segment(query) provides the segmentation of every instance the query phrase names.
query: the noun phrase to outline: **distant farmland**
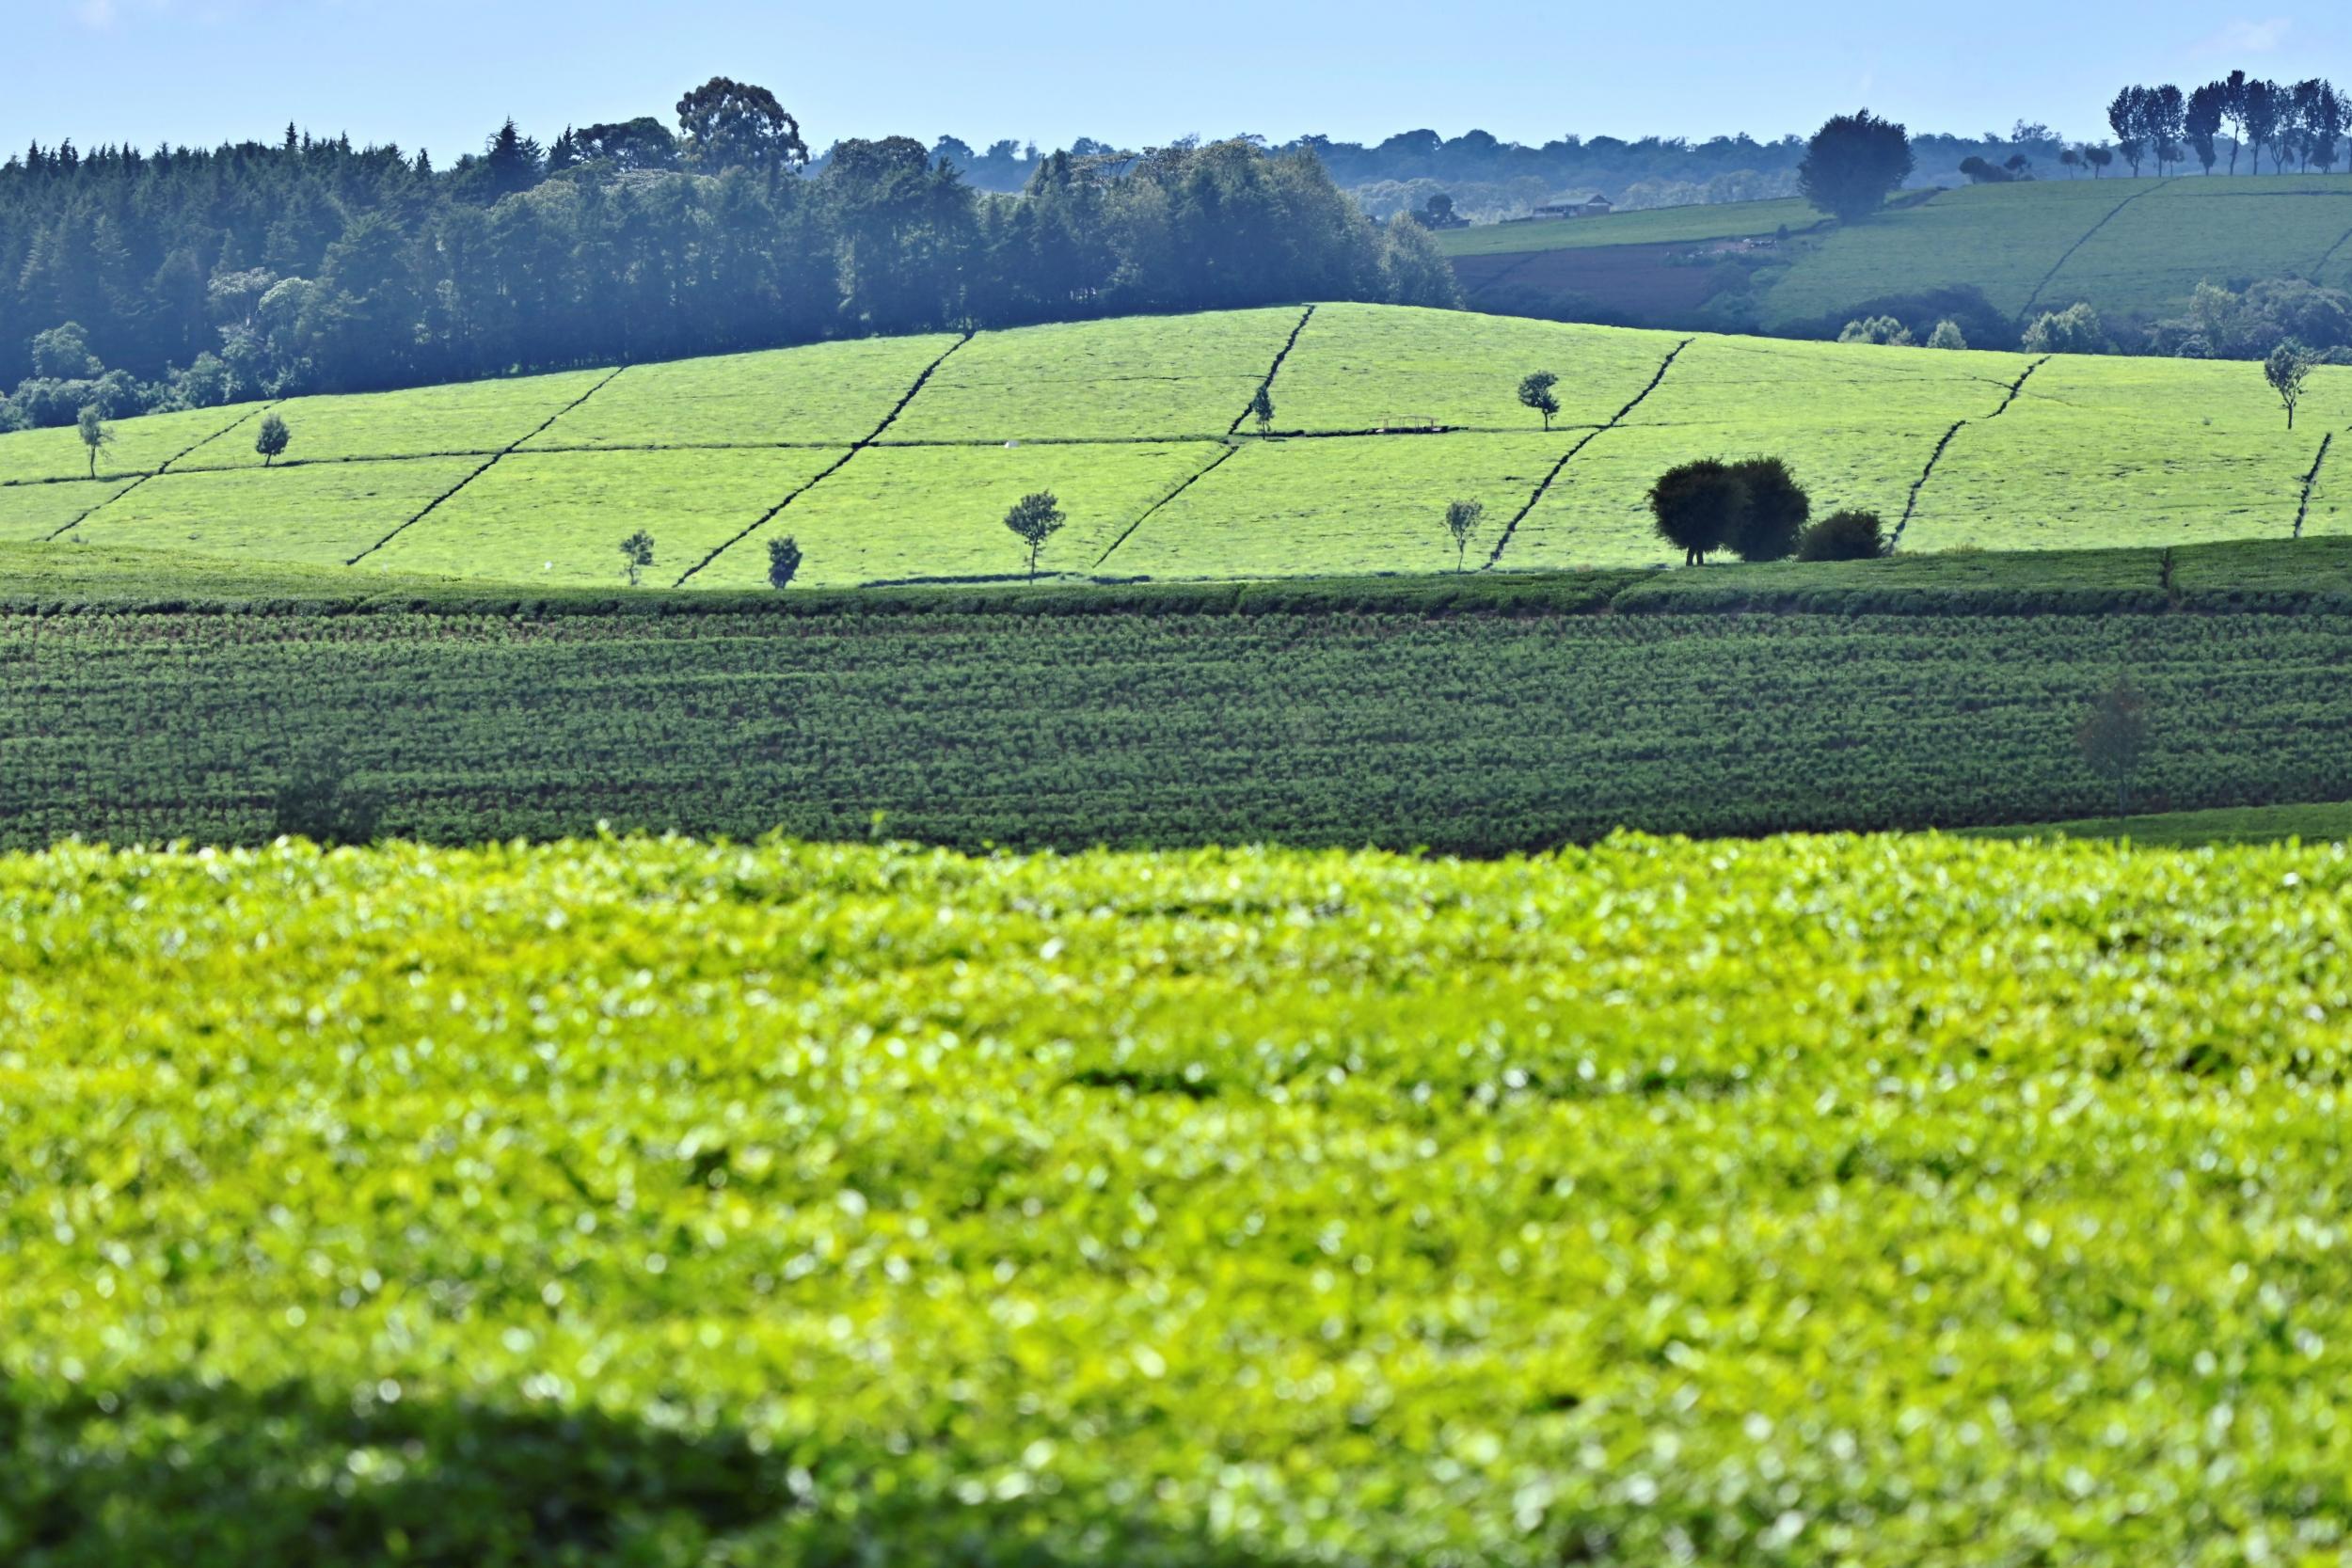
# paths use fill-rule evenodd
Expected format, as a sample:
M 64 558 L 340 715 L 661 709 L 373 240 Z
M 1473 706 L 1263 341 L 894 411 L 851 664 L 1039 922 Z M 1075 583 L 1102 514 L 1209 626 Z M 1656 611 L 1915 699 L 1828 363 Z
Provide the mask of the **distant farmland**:
M 1464 230 L 1440 236 L 1474 309 L 1587 315 L 1658 325 L 1695 322 L 1708 300 L 1752 285 L 1754 322 L 1771 332 L 1818 329 L 1870 300 L 1972 289 L 2008 316 L 2084 299 L 2115 317 L 2150 318 L 2178 307 L 2201 280 L 2239 284 L 2265 278 L 2300 277 L 2340 289 L 2352 284 L 2352 176 L 2194 177 L 2050 181 L 1960 188 L 1898 206 L 1867 226 L 1826 226 L 1800 201 L 1740 203 Z M 1785 226 L 1791 237 L 1770 252 L 1726 267 L 1709 260 L 1709 241 L 1776 236 Z
M 123 420 L 94 478 L 72 430 L 0 436 L 0 540 L 138 546 L 222 558 L 548 584 L 617 584 L 620 539 L 642 528 L 657 541 L 649 586 L 762 587 L 768 538 L 791 535 L 804 551 L 807 585 L 1007 578 L 1026 564 L 1000 518 L 1022 494 L 1052 490 L 1070 517 L 1042 551 L 1041 569 L 1060 576 L 1200 579 L 1453 570 L 1439 515 L 1456 498 L 1486 508 L 1470 560 L 1502 570 L 1660 565 L 1671 555 L 1650 534 L 1645 494 L 1660 470 L 1692 457 L 1771 452 L 1787 458 L 1820 506 L 1877 509 L 1908 550 L 2085 548 L 2321 535 L 2352 530 L 2352 501 L 2330 435 L 2352 424 L 2352 370 L 2317 371 L 2294 432 L 2255 368 L 2241 364 L 1939 352 L 1613 329 L 1375 306 L 1334 305 L 899 339 L 278 404 L 294 444 L 269 468 L 251 449 L 256 406 Z M 1556 372 L 1565 406 L 1549 432 L 1514 400 L 1521 374 Z M 1275 439 L 1249 434 L 1241 411 L 1271 374 Z

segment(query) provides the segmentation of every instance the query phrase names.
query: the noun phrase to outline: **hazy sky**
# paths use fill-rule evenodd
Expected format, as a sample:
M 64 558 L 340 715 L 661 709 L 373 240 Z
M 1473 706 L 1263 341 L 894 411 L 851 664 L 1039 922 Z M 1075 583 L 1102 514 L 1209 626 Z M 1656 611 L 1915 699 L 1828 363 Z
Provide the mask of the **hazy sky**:
M 445 163 L 510 114 L 545 140 L 566 124 L 670 112 L 682 88 L 719 73 L 773 87 L 818 149 L 843 135 L 955 134 L 977 145 L 1004 135 L 1057 146 L 1081 135 L 1132 146 L 1246 131 L 1367 139 L 1424 125 L 1450 135 L 1473 127 L 1533 143 L 1571 132 L 1627 135 L 1808 131 L 1831 111 L 1865 105 L 1923 130 L 1977 132 L 2029 118 L 2079 136 L 2096 133 L 2111 88 L 2124 80 L 2201 80 L 2235 65 L 2267 75 L 2352 74 L 2344 7 L 2284 5 L 2242 13 L 2167 0 L 1931 8 L 1834 0 L 1766 6 L 1744 0 L 1537 4 L 1531 0 L 1260 0 L 1256 3 L 939 5 L 930 0 L 810 7 L 722 0 L 669 5 L 578 0 L 0 0 L 0 149 L 57 140 L 212 143 L 276 135 L 290 119 L 323 134 L 430 149 Z

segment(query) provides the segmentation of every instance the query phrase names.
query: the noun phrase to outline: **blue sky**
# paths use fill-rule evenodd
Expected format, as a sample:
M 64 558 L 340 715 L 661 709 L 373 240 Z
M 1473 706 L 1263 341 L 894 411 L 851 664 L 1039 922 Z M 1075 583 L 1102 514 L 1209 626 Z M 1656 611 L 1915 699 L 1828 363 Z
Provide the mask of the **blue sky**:
M 569 123 L 669 112 L 684 87 L 723 73 L 775 88 L 817 148 L 843 135 L 955 134 L 977 145 L 1005 135 L 1056 146 L 1082 135 L 1130 145 L 1254 130 L 1280 140 L 1306 131 L 1358 140 L 1421 126 L 1537 142 L 1569 132 L 1628 135 L 1807 131 L 1828 113 L 1865 104 L 1921 130 L 1977 132 L 2025 118 L 2091 135 L 2112 87 L 2124 80 L 2201 80 L 2235 65 L 2267 75 L 2352 74 L 2352 24 L 2315 5 L 2233 11 L 2166 0 L 1923 8 L 1838 0 L 1791 7 L 1731 0 L 1600 5 L 1515 0 L 1272 0 L 1158 7 L 1029 3 L 799 7 L 743 0 L 0 0 L 0 149 L 32 140 L 203 142 L 272 136 L 290 119 L 325 134 L 428 147 L 445 163 L 510 114 L 544 139 Z

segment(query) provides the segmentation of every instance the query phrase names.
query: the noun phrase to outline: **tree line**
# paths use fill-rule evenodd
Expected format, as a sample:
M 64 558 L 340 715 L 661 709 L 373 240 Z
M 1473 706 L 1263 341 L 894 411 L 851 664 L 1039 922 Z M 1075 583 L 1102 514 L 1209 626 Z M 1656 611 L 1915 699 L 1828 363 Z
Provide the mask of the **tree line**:
M 1311 298 L 1455 304 L 1452 271 L 1418 225 L 1370 222 L 1309 152 L 1276 153 L 1248 142 L 1183 143 L 1133 155 L 1059 153 L 1039 159 L 1021 196 L 984 193 L 911 137 L 841 141 L 813 161 L 795 119 L 765 89 L 720 78 L 679 100 L 675 132 L 655 119 L 568 129 L 545 147 L 510 122 L 447 170 L 425 155 L 287 132 L 282 142 L 207 149 L 34 148 L 0 166 L 0 319 L 16 327 L 0 336 L 0 426 L 73 424 L 86 405 L 106 418 L 306 392 L 362 389 L 795 344 L 844 336 L 1011 325 L 1125 313 L 1236 308 Z
M 2227 146 L 2227 172 L 2235 175 L 2241 152 L 2251 153 L 2249 174 L 2259 174 L 2265 153 L 2270 156 L 2273 173 L 2333 169 L 2352 114 L 2352 102 L 2320 77 L 2286 85 L 2236 71 L 2185 93 L 2177 85 L 2126 86 L 2118 91 L 2106 111 L 2114 147 L 2069 148 L 2059 159 L 2066 167 L 2090 167 L 2094 177 L 2119 158 L 2137 176 L 2146 163 L 2161 177 L 2193 159 L 2208 176 L 2221 164 L 2224 140 Z

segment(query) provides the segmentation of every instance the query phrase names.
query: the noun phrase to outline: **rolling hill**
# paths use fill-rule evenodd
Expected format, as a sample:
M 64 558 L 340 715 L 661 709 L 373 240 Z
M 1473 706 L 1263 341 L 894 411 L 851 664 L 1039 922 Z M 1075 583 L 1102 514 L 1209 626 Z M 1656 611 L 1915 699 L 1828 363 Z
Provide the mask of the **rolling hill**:
M 623 575 L 617 542 L 642 527 L 657 540 L 653 586 L 762 587 L 768 537 L 796 538 L 808 585 L 1008 578 L 1025 564 L 1001 515 L 1024 493 L 1053 490 L 1070 517 L 1041 562 L 1062 576 L 1203 579 L 1452 570 L 1455 557 L 1438 519 L 1449 499 L 1476 499 L 1486 510 L 1471 561 L 1503 570 L 1659 565 L 1671 554 L 1651 536 L 1644 496 L 1660 470 L 1692 457 L 1772 452 L 1788 458 L 1820 507 L 1881 511 L 1907 550 L 2086 548 L 2316 536 L 2352 530 L 2352 492 L 2328 452 L 2352 416 L 2352 370 L 2317 371 L 2293 432 L 2254 368 L 2241 364 L 1942 352 L 1617 329 L 1375 306 L 1329 305 L 855 342 L 369 395 L 299 398 L 274 406 L 294 433 L 291 451 L 268 467 L 251 448 L 260 404 L 121 421 L 95 476 L 72 430 L 0 436 L 0 541 L 137 546 L 234 559 L 547 584 L 614 584 Z M 1548 432 L 1514 402 L 1517 380 L 1537 368 L 1560 373 L 1565 409 Z M 1250 394 L 1271 378 L 1276 437 L 1240 433 Z
M 1868 302 L 1947 291 L 1979 291 L 1993 309 L 2012 319 L 2082 299 L 2116 319 L 2151 319 L 2179 307 L 2199 283 L 2299 277 L 2339 289 L 2352 284 L 2352 176 L 2186 177 L 2166 179 L 2070 180 L 1965 187 L 1898 203 L 1869 225 L 1825 225 L 1804 204 L 1778 200 L 1461 230 L 1440 236 L 1473 308 L 1686 325 L 1740 318 L 1770 333 L 1830 330 Z M 1726 242 L 1768 238 L 1770 246 L 1741 252 Z

